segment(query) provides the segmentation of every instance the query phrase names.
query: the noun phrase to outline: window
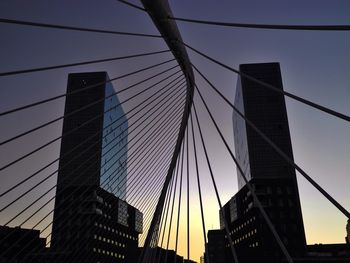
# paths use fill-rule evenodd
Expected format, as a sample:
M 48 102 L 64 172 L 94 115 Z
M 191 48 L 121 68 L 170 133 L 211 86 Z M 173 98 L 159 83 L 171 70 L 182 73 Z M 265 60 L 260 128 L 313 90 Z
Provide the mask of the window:
M 278 202 L 280 207 L 283 207 L 284 205 L 284 203 L 282 199 L 279 199 Z
M 277 194 L 282 194 L 282 190 L 281 187 L 278 186 L 277 189 Z
M 102 210 L 98 208 L 95 209 L 96 213 L 97 214 L 102 215 Z
M 96 198 L 99 203 L 103 204 L 103 198 L 99 196 L 96 197 L 98 198 Z

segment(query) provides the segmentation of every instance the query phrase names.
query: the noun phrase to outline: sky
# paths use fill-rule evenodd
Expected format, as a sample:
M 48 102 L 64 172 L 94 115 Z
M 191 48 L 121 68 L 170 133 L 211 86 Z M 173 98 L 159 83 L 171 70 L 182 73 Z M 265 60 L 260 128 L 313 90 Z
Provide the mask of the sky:
M 226 64 L 236 68 L 243 63 L 280 62 L 284 89 L 289 92 L 350 116 L 350 58 L 350 36 L 347 32 L 262 30 L 227 28 L 178 22 L 178 26 L 185 42 Z M 162 40 L 43 29 L 0 24 L 1 47 L 0 52 L 0 72 L 12 70 L 161 50 L 167 48 Z M 346 208 L 350 209 L 349 180 L 350 162 L 350 124 L 287 98 L 286 101 L 295 162 L 302 168 Z M 323 24 L 327 25 L 350 24 L 349 10 L 350 4 L 347 0 L 327 1 L 232 0 L 228 1 L 190 0 L 169 1 L 174 16 L 228 22 L 278 24 Z M 30 1 L 4 0 L 0 2 L 0 17 L 5 18 L 112 30 L 158 34 L 157 30 L 147 14 L 112 0 L 101 1 L 37 0 Z M 66 92 L 67 73 L 74 72 L 106 70 L 110 76 L 116 76 L 170 57 L 169 53 L 156 57 L 120 62 L 114 62 L 0 78 L 0 111 L 1 111 Z M 308 243 L 344 243 L 346 218 L 299 175 L 297 175 L 306 235 Z M 220 141 L 202 106 L 195 96 L 201 122 L 205 128 L 204 133 L 210 152 L 222 202 L 226 203 L 237 191 L 236 169 Z M 64 100 L 59 100 L 54 103 L 6 117 L 0 117 L 2 140 L 28 128 L 62 115 L 64 108 Z M 227 98 L 233 101 L 237 79 L 236 75 L 188 51 L 192 63 L 205 73 Z M 60 135 L 62 122 L 58 123 L 12 145 L 0 146 L 0 164 L 4 164 L 38 145 L 45 139 Z M 1 191 L 7 188 L 28 172 L 56 157 L 59 151 L 59 141 L 41 153 L 13 168 L 1 173 Z M 225 136 L 233 150 L 232 110 L 226 105 L 196 75 L 196 82 L 201 88 Z M 207 229 L 219 228 L 218 206 L 210 179 L 204 163 L 204 159 L 201 154 L 199 158 Z M 195 174 L 191 159 L 191 258 L 198 260 L 203 251 L 203 244 L 195 241 L 202 238 Z M 180 254 L 185 255 L 185 216 L 180 227 Z M 118 88 L 127 85 L 127 80 L 114 84 Z M 55 176 L 46 185 L 55 184 Z M 0 215 L 2 223 L 7 215 Z

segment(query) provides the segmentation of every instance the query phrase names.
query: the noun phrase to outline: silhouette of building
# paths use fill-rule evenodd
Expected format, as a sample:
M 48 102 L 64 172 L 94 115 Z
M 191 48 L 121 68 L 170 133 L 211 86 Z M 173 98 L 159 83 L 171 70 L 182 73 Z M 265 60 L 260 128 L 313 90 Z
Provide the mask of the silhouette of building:
M 350 262 L 350 245 L 348 244 L 316 244 L 312 245 L 308 245 L 307 248 L 307 253 L 308 257 L 315 259 L 315 258 L 322 259 L 329 259 L 333 260 L 345 258 Z
M 40 254 L 45 253 L 46 247 L 46 239 L 40 237 L 40 230 L 25 229 L 17 227 L 13 228 L 4 226 L 0 226 L 0 263 L 25 262 L 27 263 L 42 262 L 37 260 L 36 255 Z
M 306 243 L 295 170 L 244 121 L 238 114 L 234 112 L 233 117 L 234 138 L 236 157 L 245 174 L 282 240 L 292 257 L 300 257 L 305 255 Z M 228 222 L 230 233 L 238 255 L 239 262 L 250 262 L 255 259 L 261 262 L 278 262 L 284 257 L 271 232 L 253 200 L 252 194 L 249 190 L 238 168 L 239 191 L 223 208 L 223 214 Z M 282 94 L 269 90 L 248 79 L 239 77 L 236 90 L 235 105 L 246 117 L 272 141 L 293 161 L 293 156 L 285 100 Z M 257 79 L 272 85 L 278 89 L 283 90 L 280 68 L 278 63 L 265 63 L 261 64 L 246 64 L 240 65 L 240 71 Z M 220 212 L 221 229 L 224 227 L 222 213 Z
M 128 254 L 128 250 L 138 246 L 138 234 L 142 232 L 143 214 L 125 202 L 127 172 L 126 168 L 128 123 L 121 106 L 112 86 L 108 81 L 108 76 L 106 72 L 96 72 L 92 73 L 79 73 L 69 74 L 62 136 L 60 158 L 52 233 L 52 252 L 63 255 L 55 257 L 57 262 L 124 262 Z
M 154 249 L 158 260 L 156 261 L 159 262 L 164 262 L 166 261 L 168 263 L 183 263 L 184 261 L 183 257 L 176 254 L 174 250 L 169 250 L 159 247 L 158 247 Z
M 224 231 L 220 229 L 221 230 L 209 230 L 207 235 L 208 239 L 207 247 L 207 251 L 210 263 L 225 263 L 226 261 L 226 252 L 225 235 Z M 203 261 L 206 261 L 205 257 Z
M 154 262 L 160 262 L 165 263 L 163 262 L 172 263 L 183 263 L 184 261 L 183 257 L 176 254 L 174 250 L 166 249 L 159 247 L 149 248 L 149 253 L 148 255 L 149 259 L 153 259 Z M 139 248 L 133 250 L 132 256 L 128 258 L 127 263 L 137 263 L 142 253 L 143 249 L 143 247 L 139 247 Z

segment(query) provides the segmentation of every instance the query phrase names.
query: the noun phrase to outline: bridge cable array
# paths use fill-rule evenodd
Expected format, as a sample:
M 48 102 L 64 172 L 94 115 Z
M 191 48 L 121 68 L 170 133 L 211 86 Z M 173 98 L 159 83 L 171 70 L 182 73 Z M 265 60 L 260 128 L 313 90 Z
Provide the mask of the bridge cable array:
M 131 121 L 128 132 L 113 145 L 115 138 L 102 147 L 102 158 L 107 156 L 121 142 L 128 140 L 126 144 L 101 165 L 100 179 L 106 177 L 101 183 L 101 187 L 108 189 L 112 193 L 117 193 L 122 186 L 130 188 L 125 200 L 144 212 L 146 229 L 150 229 L 152 222 L 157 222 L 151 237 L 150 247 L 143 248 L 143 262 L 161 262 L 162 252 L 156 248 L 165 246 L 165 262 L 167 262 L 171 234 L 175 230 L 175 259 L 178 251 L 182 195 L 185 172 L 186 174 L 186 245 L 187 259 L 190 260 L 190 161 L 194 162 L 203 235 L 203 243 L 207 244 L 205 219 L 200 179 L 201 175 L 198 163 L 198 159 L 201 155 L 196 144 L 196 134 L 199 134 L 201 144 L 220 211 L 223 209 L 208 150 L 206 145 L 196 107 L 197 102 L 193 102 L 187 123 L 187 127 L 170 180 L 159 215 L 156 214 L 156 207 L 167 179 L 167 173 L 176 147 L 175 142 L 179 132 L 182 114 L 185 109 L 185 99 L 186 83 L 185 76 L 178 70 L 132 95 L 115 106 L 96 116 L 81 125 L 42 145 L 1 167 L 0 171 L 5 170 L 83 127 L 92 121 L 102 117 L 108 112 L 146 94 L 153 89 L 153 93 L 101 130 L 87 138 L 68 152 L 42 167 L 1 193 L 0 199 L 16 191 L 51 166 L 85 145 L 91 143 L 94 138 L 100 136 L 102 141 L 107 139 L 107 135 L 114 132 L 124 124 Z M 52 192 L 58 188 L 56 184 L 43 191 L 16 214 L 7 219 L 5 226 L 17 223 L 21 227 L 29 224 L 33 229 L 40 228 L 40 234 L 47 234 L 47 246 L 51 243 L 53 219 L 49 221 L 55 210 L 49 208 L 57 195 Z M 287 155 L 225 97 L 193 63 L 192 68 L 208 85 L 223 100 L 270 146 L 291 166 L 295 169 L 350 220 L 350 213 Z M 216 131 L 252 194 L 254 201 L 287 261 L 293 263 L 292 258 L 263 207 L 254 189 L 232 151 L 214 118 L 199 88 L 195 85 L 195 93 L 203 104 Z M 237 74 L 241 77 L 257 83 L 261 87 L 278 93 L 345 121 L 350 121 L 350 117 L 341 113 L 277 88 L 240 71 L 217 60 L 185 43 L 180 42 L 193 52 L 226 69 Z M 189 19 L 173 17 L 167 17 L 171 20 L 220 26 L 265 29 L 304 30 L 350 30 L 349 25 L 273 25 L 230 23 Z M 180 67 L 176 65 L 148 77 L 93 103 L 0 142 L 0 146 L 7 144 L 58 121 L 73 115 L 122 92 L 137 88 L 147 82 Z M 2 112 L 1 117 L 34 107 L 93 88 L 99 88 L 104 84 L 140 73 L 172 62 L 176 59 L 170 59 L 111 79 L 107 81 L 88 86 L 75 92 L 66 93 Z M 4 72 L 0 73 L 0 76 L 8 76 L 90 64 L 166 53 L 170 50 L 159 51 L 112 58 L 45 67 Z M 161 36 L 56 25 L 5 19 L 0 19 L 0 23 L 100 33 L 161 38 Z M 0 208 L 0 214 L 10 209 L 20 200 L 59 173 L 64 167 L 60 167 L 26 190 L 20 193 L 12 200 Z M 224 228 L 234 262 L 239 261 L 228 226 L 227 218 L 223 214 Z M 88 158 L 71 172 L 71 177 L 78 171 L 84 174 L 94 165 L 93 161 L 98 153 Z M 128 178 L 119 181 L 121 169 L 109 170 L 116 166 L 120 160 L 127 156 Z M 95 226 L 105 229 L 108 218 L 100 219 L 96 213 L 94 219 Z M 69 164 L 98 144 L 98 140 L 91 144 L 70 160 Z M 66 210 L 56 203 L 56 208 L 62 208 L 60 218 L 64 223 L 78 218 L 78 213 L 69 218 L 62 218 Z M 174 214 L 177 189 L 178 189 L 177 216 L 176 223 L 172 223 Z M 72 256 L 82 260 L 84 256 L 81 249 L 76 249 Z M 122 0 L 116 0 L 145 12 L 146 9 Z M 16 253 L 19 255 L 33 243 L 29 243 Z M 127 121 L 117 123 L 124 117 L 128 117 Z M 77 193 L 73 191 L 67 198 L 73 197 Z M 146 243 L 146 237 L 142 235 L 141 242 Z M 190 151 L 189 138 L 193 144 Z M 157 85 L 167 83 L 159 89 Z M 192 152 L 194 160 L 189 160 Z M 153 195 L 149 193 L 148 189 L 152 189 Z M 87 188 L 82 194 L 89 193 Z M 208 252 L 205 259 L 209 262 Z M 50 211 L 43 215 L 45 209 Z M 7 254 L 8 250 L 0 253 Z M 108 162 L 112 162 L 107 169 Z M 17 240 L 15 245 L 22 241 Z M 176 228 L 171 227 L 176 224 Z
M 266 24 L 257 24 L 237 23 L 223 22 L 215 21 L 201 20 L 186 18 L 174 17 L 168 16 L 168 18 L 172 20 L 191 23 L 196 24 L 209 25 L 227 27 L 241 28 L 260 29 L 284 30 L 289 30 L 320 31 L 350 31 L 350 25 L 288 25 Z
M 179 93 L 184 87 L 184 81 L 181 80 L 181 76 L 176 76 L 180 72 L 178 71 L 157 82 L 152 84 L 152 85 L 123 101 L 115 107 L 120 106 L 133 98 L 135 98 L 146 91 L 153 89 L 163 82 L 167 80 L 167 84 L 163 86 L 163 88 L 157 90 L 156 92 L 134 108 L 129 111 L 124 116 L 138 108 L 152 97 L 156 97 L 150 102 L 131 116 L 129 116 L 128 120 L 131 121 L 133 117 L 138 115 L 148 107 L 153 105 L 159 98 L 163 97 L 162 99 L 163 103 L 159 104 L 145 115 L 141 115 L 141 117 L 136 121 L 132 123 L 129 127 L 130 128 L 139 122 L 142 122 L 134 129 L 129 131 L 129 133 L 120 140 L 124 140 L 129 136 L 129 148 L 128 151 L 129 151 L 138 143 L 142 142 L 137 149 L 129 156 L 128 161 L 128 165 L 133 162 L 137 161 L 141 161 L 146 159 L 150 156 L 154 158 L 150 160 L 152 164 L 151 166 L 147 165 L 147 161 L 143 162 L 144 166 L 131 166 L 131 168 L 137 167 L 135 174 L 131 173 L 134 169 L 130 169 L 129 178 L 133 178 L 138 180 L 134 180 L 136 184 L 129 184 L 133 182 L 132 180 L 129 180 L 128 185 L 133 188 L 128 195 L 129 202 L 135 202 L 137 205 L 140 204 L 139 208 L 144 208 L 147 212 L 148 217 L 145 217 L 145 223 L 149 222 L 151 213 L 149 213 L 145 206 L 154 205 L 157 198 L 153 198 L 153 202 L 151 204 L 147 204 L 144 199 L 141 199 L 140 191 L 145 191 L 142 187 L 142 181 L 136 175 L 139 173 L 143 174 L 142 179 L 147 179 L 147 175 L 150 176 L 150 171 L 158 170 L 158 176 L 154 181 L 158 183 L 158 188 L 154 189 L 157 192 L 161 186 L 161 179 L 160 175 L 164 174 L 164 172 L 169 164 L 163 160 L 163 164 L 162 168 L 163 174 L 160 170 L 160 164 L 159 160 L 166 159 L 165 157 L 171 158 L 171 148 L 170 146 L 174 140 L 177 133 L 177 129 L 175 124 L 179 124 L 179 119 L 183 105 L 181 107 L 181 99 L 183 92 Z M 9 220 L 6 225 L 11 223 L 27 211 L 29 211 L 29 208 L 41 200 L 49 193 L 56 188 L 57 185 L 54 185 L 28 206 L 23 209 L 14 217 Z M 3 113 L 2 115 L 6 115 L 12 113 L 32 107 L 54 100 L 58 98 L 58 96 L 48 99 L 38 102 L 29 104 L 23 107 L 17 108 Z M 169 138 L 167 140 L 158 138 L 162 143 L 158 145 L 151 147 L 148 157 L 141 149 L 140 146 L 144 146 L 148 144 L 148 146 L 152 146 L 152 142 L 153 142 L 158 139 L 154 137 L 157 133 L 158 135 L 162 134 Z M 44 170 L 48 165 L 44 166 L 46 167 L 40 169 L 29 177 L 23 180 L 19 183 L 2 193 L 1 192 L 1 197 L 6 195 Z M 25 220 L 21 223 L 21 227 L 30 220 L 38 216 L 39 212 L 54 200 L 55 196 L 52 196 L 49 200 L 33 213 Z M 116 78 L 117 79 L 124 77 L 130 76 L 137 73 L 165 64 L 169 62 L 174 61 L 174 58 L 148 67 L 140 70 L 135 71 L 132 73 L 125 74 Z M 132 85 L 127 88 L 128 89 L 134 87 L 161 75 L 177 67 L 177 66 L 170 68 L 140 82 L 136 83 Z M 12 205 L 27 193 L 31 192 L 35 188 L 41 183 L 46 179 L 44 179 L 35 186 L 28 190 L 18 198 L 10 203 L 1 209 L 1 213 L 2 212 Z M 51 210 L 32 227 L 32 229 L 39 227 L 45 220 L 47 220 L 54 210 Z M 136 143 L 132 144 L 130 142 L 137 137 L 141 133 L 147 134 L 152 128 L 153 130 L 153 137 L 149 136 L 147 137 L 143 136 L 139 136 L 140 137 Z M 115 180 L 113 183 L 113 177 L 117 177 L 116 171 L 114 171 L 114 176 L 109 176 L 107 181 L 102 182 L 102 186 L 106 186 L 105 183 L 107 183 L 107 187 L 108 189 L 108 184 L 113 185 L 115 184 Z M 157 117 L 150 120 L 148 124 L 144 125 L 142 129 L 132 139 L 130 136 L 152 116 Z M 161 126 L 155 124 L 160 123 L 159 120 L 152 126 L 147 130 L 145 128 L 153 124 L 154 120 L 160 117 L 164 118 L 163 119 Z M 165 129 L 162 133 L 159 132 L 164 130 L 159 127 L 166 127 L 165 122 L 169 122 L 170 119 L 173 124 L 172 127 L 168 126 L 172 129 Z M 41 230 L 41 234 L 43 233 L 51 227 L 53 222 L 51 221 L 48 225 Z M 85 87 L 84 90 L 98 87 L 106 83 L 98 83 L 98 85 L 94 85 L 89 87 Z M 83 143 L 87 142 L 92 139 L 95 135 L 101 134 L 101 131 L 86 139 Z M 162 146 L 163 151 L 158 152 L 158 155 L 155 155 L 158 146 Z M 79 166 L 77 170 L 82 166 L 87 165 L 89 160 L 87 160 Z M 170 109 L 166 111 L 159 111 L 165 106 Z M 173 118 L 169 119 L 170 118 L 164 119 L 166 115 L 171 114 Z M 73 94 L 66 93 L 59 96 L 64 97 L 68 96 Z M 61 167 L 53 173 L 50 174 L 52 175 L 56 174 L 63 167 Z M 153 180 L 147 180 L 146 185 L 153 182 Z M 112 131 L 115 131 L 121 124 L 119 126 L 113 127 Z M 11 165 L 6 165 L 3 169 L 13 165 L 15 163 L 9 164 Z M 17 251 L 19 255 L 25 248 L 25 246 L 21 251 Z M 175 104 L 169 102 L 169 100 L 174 100 Z M 167 154 L 165 154 L 164 149 L 166 149 L 168 148 Z M 104 131 L 105 130 L 112 127 L 104 127 Z M 45 237 L 48 238 L 51 236 L 51 233 Z M 107 162 L 111 161 L 113 158 L 112 156 Z M 111 148 L 104 154 L 106 154 L 113 148 Z M 61 156 L 55 160 L 57 161 L 63 156 Z M 88 170 L 89 166 L 88 164 L 85 170 Z M 6 141 L 2 143 L 5 144 L 10 141 Z M 47 244 L 48 246 L 51 242 L 51 239 Z M 105 147 L 109 145 L 112 142 L 109 142 Z M 18 138 L 12 138 L 13 141 Z M 1 254 L 4 254 L 8 251 L 5 251 Z M 27 247 L 32 244 L 28 243 Z M 122 118 L 118 118 L 115 122 Z M 144 121 L 140 121 L 143 117 Z M 140 168 L 144 168 L 141 172 Z M 17 243 L 21 242 L 17 239 Z M 127 90 L 125 88 L 121 91 Z M 168 93 L 166 97 L 163 96 Z M 175 94 L 179 94 L 178 95 L 174 97 Z M 49 165 L 54 163 L 52 161 Z M 124 185 L 127 183 L 123 181 Z M 158 163 L 157 167 L 154 166 Z M 123 57 L 127 59 L 127 56 Z M 169 91 L 173 91 L 170 94 Z M 114 95 L 120 92 L 116 92 Z M 107 97 L 103 100 L 105 100 L 109 97 Z M 156 113 L 158 110 L 158 116 Z M 38 152 L 41 149 L 37 149 Z M 105 174 L 101 174 L 102 177 Z M 138 185 L 140 187 L 134 187 Z M 147 115 L 148 117 L 144 119 Z M 81 155 L 84 151 L 80 153 Z M 112 167 L 111 165 L 108 169 Z M 72 175 L 74 172 L 72 170 Z M 108 126 L 112 126 L 111 124 Z M 89 149 L 88 147 L 86 151 Z M 159 92 L 164 91 L 161 93 Z

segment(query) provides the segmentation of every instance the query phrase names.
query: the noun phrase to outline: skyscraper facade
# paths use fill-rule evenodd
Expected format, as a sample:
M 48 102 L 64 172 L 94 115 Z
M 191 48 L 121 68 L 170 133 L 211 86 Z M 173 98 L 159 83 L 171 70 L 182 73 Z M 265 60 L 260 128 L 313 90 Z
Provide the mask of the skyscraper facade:
M 226 263 L 226 257 L 225 234 L 224 230 L 220 229 L 221 230 L 209 230 L 207 235 L 208 239 L 208 241 L 206 245 L 207 247 L 206 253 L 208 253 L 209 262 L 212 263 Z M 203 259 L 206 261 L 206 258 Z
M 288 120 L 284 96 L 277 92 L 267 89 L 249 79 L 238 77 L 235 101 L 236 107 L 260 130 L 271 140 L 293 161 L 293 155 Z M 248 180 L 252 178 L 279 178 L 283 177 L 290 178 L 295 178 L 295 169 L 287 164 L 287 162 L 260 136 L 234 111 L 233 116 L 234 135 L 236 156 L 246 175 Z M 260 64 L 245 64 L 240 66 L 240 71 L 277 88 L 283 90 L 280 68 L 278 63 L 264 63 Z M 245 184 L 241 174 L 238 172 L 238 180 L 239 188 L 242 188 Z
M 295 169 L 288 164 L 279 154 L 236 113 L 233 113 L 233 126 L 236 157 L 247 179 L 254 188 L 255 192 L 285 245 L 293 257 L 302 257 L 305 253 L 306 243 L 297 183 Z M 221 220 L 221 225 L 223 229 L 223 214 L 229 225 L 230 234 L 242 262 L 249 262 L 255 259 L 266 259 L 266 262 L 280 262 L 283 256 L 272 234 L 257 207 L 242 175 L 238 169 L 238 179 L 239 191 L 223 208 L 220 212 Z M 235 105 L 247 118 L 273 142 L 293 161 L 293 156 L 285 100 L 282 94 L 267 89 L 248 79 L 239 77 L 236 90 Z M 248 64 L 240 65 L 241 72 L 269 84 L 283 91 L 283 87 L 279 63 L 263 63 L 261 64 Z
M 123 262 L 127 257 L 128 247 L 138 247 L 138 234 L 142 232 L 142 213 L 125 202 L 126 194 L 127 169 L 126 165 L 127 151 L 128 121 L 112 86 L 108 81 L 108 76 L 106 72 L 94 72 L 92 73 L 79 73 L 69 74 L 63 126 L 63 135 L 61 143 L 60 158 L 52 233 L 52 249 L 57 255 L 57 262 L 100 262 Z
M 127 173 L 126 164 L 128 147 L 127 149 L 128 121 L 121 106 L 118 97 L 114 94 L 115 92 L 111 83 L 107 83 L 105 89 L 105 97 L 107 97 L 104 104 L 103 133 L 101 160 L 100 180 L 100 184 L 105 190 L 114 194 L 121 199 L 126 199 L 126 192 L 127 184 L 126 186 Z M 116 171 L 118 175 L 115 180 L 111 180 L 112 176 Z

